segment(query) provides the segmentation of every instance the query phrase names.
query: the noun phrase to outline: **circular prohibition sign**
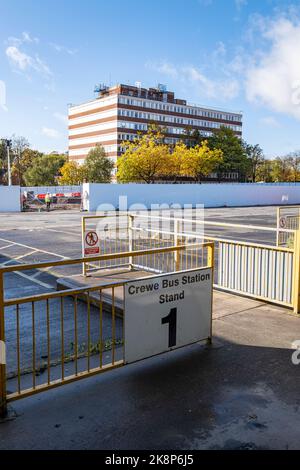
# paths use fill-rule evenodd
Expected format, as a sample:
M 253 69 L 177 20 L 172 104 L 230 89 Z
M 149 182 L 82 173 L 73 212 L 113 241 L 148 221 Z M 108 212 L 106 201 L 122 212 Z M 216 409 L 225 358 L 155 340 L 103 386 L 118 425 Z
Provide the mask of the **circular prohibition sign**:
M 287 225 L 287 222 L 285 217 L 281 217 L 279 222 L 280 228 L 285 229 Z
M 92 247 L 96 246 L 99 240 L 98 236 L 96 232 L 88 232 L 85 239 L 88 246 Z

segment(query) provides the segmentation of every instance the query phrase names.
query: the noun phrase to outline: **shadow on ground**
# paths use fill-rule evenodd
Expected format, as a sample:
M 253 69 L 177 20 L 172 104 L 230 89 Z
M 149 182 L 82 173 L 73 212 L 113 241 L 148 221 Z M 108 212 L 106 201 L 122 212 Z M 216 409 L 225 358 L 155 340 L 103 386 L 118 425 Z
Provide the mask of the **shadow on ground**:
M 259 347 L 237 344 L 220 334 L 213 347 L 193 346 L 132 365 L 15 403 L 14 407 L 18 419 L 0 424 L 0 449 L 212 449 L 299 449 L 300 433 L 299 423 L 300 413 L 299 404 L 300 366 L 294 366 L 291 361 L 292 350 L 285 348 Z

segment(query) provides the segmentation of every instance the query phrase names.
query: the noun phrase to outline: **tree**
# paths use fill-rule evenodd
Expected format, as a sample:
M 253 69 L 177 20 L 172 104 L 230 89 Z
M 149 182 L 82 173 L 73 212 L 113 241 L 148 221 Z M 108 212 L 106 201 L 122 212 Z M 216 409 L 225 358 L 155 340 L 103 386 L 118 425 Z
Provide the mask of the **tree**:
M 112 176 L 112 172 L 115 165 L 113 161 L 108 157 L 106 155 L 104 148 L 99 144 L 90 151 L 83 166 L 82 171 L 89 183 L 110 183 Z
M 259 168 L 264 162 L 264 158 L 263 151 L 259 145 L 258 144 L 254 145 L 250 145 L 245 142 L 244 145 L 245 152 L 248 159 L 248 174 L 252 182 L 258 181 L 257 180 L 258 172 Z
M 201 145 L 203 141 L 207 140 L 207 137 L 204 137 L 198 129 L 195 129 L 191 127 L 188 127 L 182 136 L 182 138 L 187 147 L 194 147 L 198 145 Z
M 198 181 L 201 181 L 205 177 L 209 176 L 213 172 L 222 164 L 223 159 L 223 155 L 221 150 L 217 149 L 211 150 L 208 146 L 207 141 L 205 141 L 200 145 L 198 145 L 193 148 L 187 149 L 183 152 L 183 156 L 180 171 L 182 176 L 190 176 L 194 178 Z
M 272 175 L 273 161 L 265 159 L 258 167 L 256 173 L 256 181 L 259 182 L 264 182 L 268 183 L 273 182 Z
M 29 148 L 25 148 L 20 154 L 20 158 L 16 161 L 15 159 L 12 168 L 12 175 L 18 180 L 18 184 L 22 185 L 26 184 L 25 181 L 24 176 L 28 169 L 32 166 L 34 162 L 38 157 L 42 157 L 43 155 L 42 153 L 36 150 L 33 150 Z
M 0 139 L 0 184 L 8 183 L 7 182 L 7 151 L 5 141 Z
M 173 149 L 172 153 L 172 157 L 170 160 L 170 164 L 169 173 L 173 174 L 175 181 L 178 176 L 183 175 L 183 166 L 185 161 L 186 161 L 189 150 L 188 146 L 184 143 L 179 141 L 180 142 L 177 142 Z
M 300 152 L 298 151 L 294 151 L 296 152 L 291 153 L 285 157 L 284 158 L 290 169 L 290 174 L 288 180 L 291 181 L 295 182 L 299 181 L 300 177 Z
M 60 170 L 61 176 L 59 179 L 59 184 L 62 185 L 77 185 L 82 183 L 86 178 L 86 168 L 87 167 L 78 165 L 77 162 L 73 161 L 69 161 L 64 164 Z
M 33 162 L 31 167 L 25 172 L 24 177 L 26 185 L 30 186 L 51 185 L 55 185 L 61 169 L 66 161 L 66 157 L 63 155 L 43 155 L 35 158 Z
M 286 158 L 278 157 L 272 162 L 271 177 L 273 182 L 284 182 L 288 181 L 291 177 L 291 169 Z
M 20 185 L 24 183 L 23 178 L 23 172 L 21 166 L 21 161 L 24 150 L 29 150 L 30 145 L 28 141 L 25 137 L 13 134 L 11 138 L 12 143 L 11 150 L 12 175 L 18 184 Z
M 120 182 L 138 182 L 142 181 L 148 184 L 153 183 L 159 177 L 169 175 L 175 170 L 172 161 L 172 157 L 168 146 L 164 143 L 164 135 L 162 129 L 154 125 L 150 125 L 147 134 L 141 135 L 132 142 L 125 142 L 126 150 L 124 154 L 118 161 L 118 171 L 117 175 Z
M 220 129 L 216 130 L 212 136 L 207 139 L 209 148 L 222 150 L 223 155 L 223 159 L 221 164 L 219 165 L 218 170 L 219 175 L 225 172 L 238 171 L 242 177 L 246 176 L 249 166 L 248 160 L 243 143 L 240 138 L 236 136 L 234 132 L 229 128 L 222 126 Z

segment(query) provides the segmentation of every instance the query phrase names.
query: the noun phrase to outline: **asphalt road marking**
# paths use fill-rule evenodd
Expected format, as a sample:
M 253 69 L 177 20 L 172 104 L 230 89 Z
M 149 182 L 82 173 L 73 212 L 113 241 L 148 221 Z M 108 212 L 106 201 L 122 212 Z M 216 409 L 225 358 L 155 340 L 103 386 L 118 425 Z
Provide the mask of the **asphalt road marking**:
M 13 245 L 17 245 L 28 249 L 31 250 L 37 251 L 41 253 L 47 254 L 52 256 L 64 259 L 68 259 L 69 258 L 56 253 L 50 252 L 45 250 L 30 246 L 17 242 L 12 242 L 11 240 L 3 239 L 5 238 L 0 238 L 0 240 L 5 242 L 8 243 L 13 243 Z
M 78 237 L 78 235 L 81 235 L 81 231 L 79 234 L 77 233 L 65 231 L 53 229 L 51 228 L 46 227 L 41 230 L 45 230 L 55 232 L 61 233 L 74 236 Z
M 32 277 L 33 276 L 26 275 L 25 273 L 18 271 L 13 273 L 16 274 L 25 279 L 37 284 L 42 287 L 44 287 L 48 289 L 54 289 L 54 287 L 49 284 L 43 282 L 37 279 Z
M 17 261 L 37 252 L 37 250 L 33 250 L 35 251 L 32 251 L 28 253 L 12 258 L 11 258 L 3 263 L 0 264 L 0 267 L 4 267 L 5 266 L 13 261 Z
M 15 258 L 7 255 L 4 255 L 10 258 L 0 265 L 0 267 L 3 267 L 14 261 L 21 265 L 20 260 L 25 258 L 33 254 L 38 253 L 42 253 L 50 255 L 58 258 L 65 259 L 69 259 L 62 255 L 44 250 L 28 246 L 29 245 L 22 244 L 18 242 L 13 242 L 6 239 L 0 238 L 0 240 L 11 244 L 8 246 L 20 246 L 24 248 L 31 250 L 26 253 Z M 35 278 L 42 273 L 42 271 L 39 271 L 31 277 L 23 272 L 17 271 L 18 272 L 13 271 L 13 273 L 21 277 L 42 287 L 49 289 L 53 289 L 53 286 Z
M 6 245 L 0 248 L 0 250 L 1 250 L 14 246 L 13 242 L 12 244 Z

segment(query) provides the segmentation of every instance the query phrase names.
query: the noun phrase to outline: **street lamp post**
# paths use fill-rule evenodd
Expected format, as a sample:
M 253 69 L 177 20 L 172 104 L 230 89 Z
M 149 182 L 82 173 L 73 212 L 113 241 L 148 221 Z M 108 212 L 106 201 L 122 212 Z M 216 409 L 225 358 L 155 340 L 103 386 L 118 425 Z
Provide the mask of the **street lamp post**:
M 11 186 L 12 184 L 11 168 L 10 151 L 11 144 L 11 140 L 6 140 L 7 150 L 8 169 L 8 186 Z
M 7 166 L 8 182 L 8 186 L 11 186 L 12 184 L 11 166 L 10 151 L 12 143 L 12 141 L 8 139 L 2 139 L 2 142 L 4 142 L 6 146 L 7 154 Z

